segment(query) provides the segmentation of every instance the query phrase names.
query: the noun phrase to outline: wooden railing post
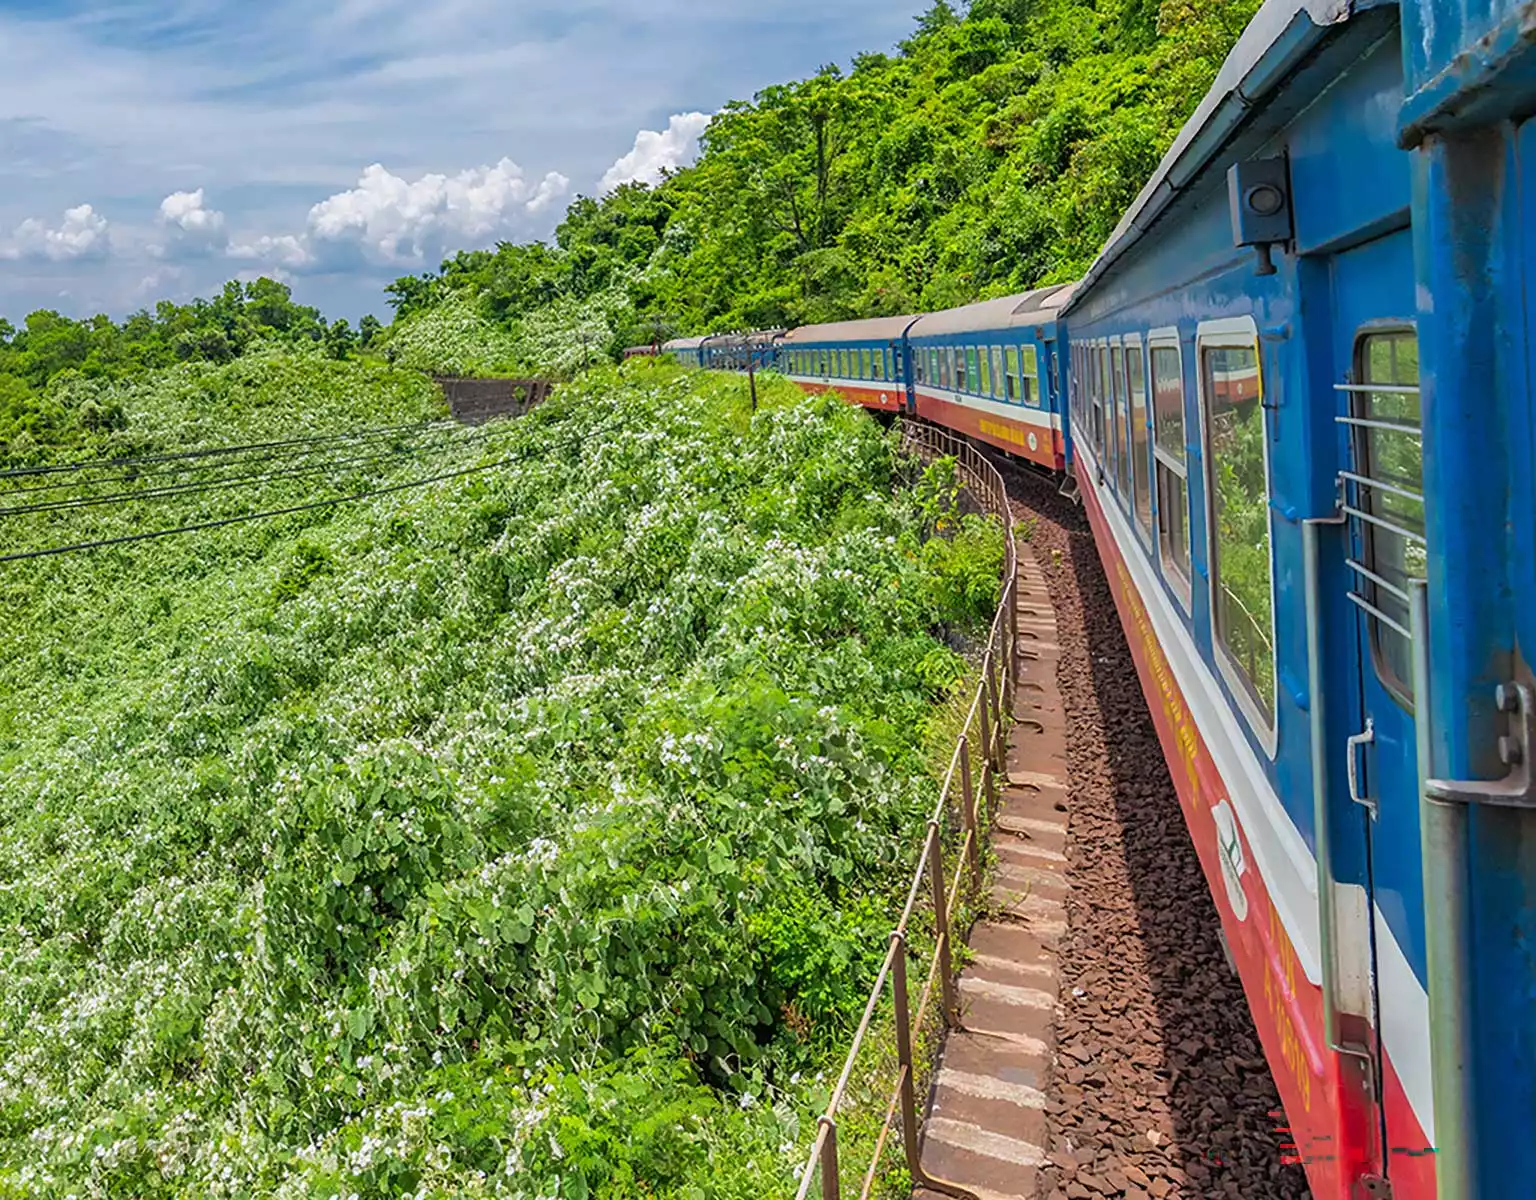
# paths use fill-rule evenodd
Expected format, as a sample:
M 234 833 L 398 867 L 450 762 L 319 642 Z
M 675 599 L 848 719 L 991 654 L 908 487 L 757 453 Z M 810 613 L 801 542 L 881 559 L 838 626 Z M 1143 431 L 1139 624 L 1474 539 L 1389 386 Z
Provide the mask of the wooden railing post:
M 906 968 L 906 947 L 904 931 L 898 930 L 892 934 L 893 952 L 892 978 L 899 1078 L 899 1095 L 903 1132 L 903 1146 L 909 1169 L 914 1178 L 921 1178 L 921 1151 L 916 1109 L 914 1067 Z

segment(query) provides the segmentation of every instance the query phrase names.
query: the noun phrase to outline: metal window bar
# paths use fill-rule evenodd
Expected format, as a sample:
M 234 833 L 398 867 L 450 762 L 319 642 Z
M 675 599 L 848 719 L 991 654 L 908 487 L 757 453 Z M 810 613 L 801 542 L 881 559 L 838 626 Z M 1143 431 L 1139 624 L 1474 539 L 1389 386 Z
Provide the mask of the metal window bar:
M 1344 514 L 1358 519 L 1420 544 L 1428 545 L 1423 534 L 1374 514 L 1369 513 L 1351 505 L 1345 504 L 1340 509 Z
M 1417 425 L 1374 418 L 1340 415 L 1335 416 L 1336 423 L 1353 427 L 1380 429 L 1422 438 L 1422 429 Z
M 805 1200 L 819 1177 L 822 1200 L 842 1200 L 837 1117 L 889 981 L 897 1029 L 897 1076 L 859 1195 L 870 1196 L 899 1110 L 903 1156 L 915 1184 L 946 1195 L 975 1200 L 973 1192 L 929 1175 L 922 1169 L 920 1113 L 916 1091 L 920 1066 L 915 1053 L 936 987 L 941 997 L 940 1013 L 947 1028 L 958 1024 L 955 970 L 951 951 L 955 917 L 965 885 L 975 894 L 981 886 L 981 813 L 989 813 L 996 798 L 996 780 L 1004 772 L 1008 723 L 1004 715 L 1012 710 L 1017 679 L 1016 545 L 1006 490 L 998 470 L 967 440 L 940 428 L 902 421 L 902 448 L 925 460 L 952 456 L 972 495 L 986 512 L 1003 521 L 1005 533 L 1005 578 L 984 651 L 980 677 L 930 820 L 904 905 L 851 1046 L 802 1172 L 796 1200 Z M 909 933 L 926 880 L 935 920 L 933 959 L 916 1009 L 910 1005 L 906 977 Z M 964 831 L 951 879 L 944 878 L 943 843 L 946 821 L 952 808 L 958 808 Z M 979 754 L 980 780 L 973 779 L 972 758 Z
M 1357 593 L 1351 591 L 1346 593 L 1348 599 L 1372 617 L 1411 641 L 1412 637 L 1411 631 L 1399 622 L 1385 613 L 1379 608 Z
M 1339 477 L 1355 483 L 1360 486 L 1390 492 L 1422 504 L 1424 500 L 1423 494 L 1404 487 L 1375 478 L 1358 474 L 1351 471 L 1340 470 Z
M 1356 394 L 1378 394 L 1419 395 L 1421 390 L 1418 385 L 1404 385 L 1365 383 L 1347 383 L 1333 385 L 1335 391 Z
M 1406 604 L 1410 601 L 1409 593 L 1403 588 L 1389 581 L 1356 560 L 1350 558 L 1345 561 L 1345 566 L 1367 579 L 1378 587 L 1401 600 Z

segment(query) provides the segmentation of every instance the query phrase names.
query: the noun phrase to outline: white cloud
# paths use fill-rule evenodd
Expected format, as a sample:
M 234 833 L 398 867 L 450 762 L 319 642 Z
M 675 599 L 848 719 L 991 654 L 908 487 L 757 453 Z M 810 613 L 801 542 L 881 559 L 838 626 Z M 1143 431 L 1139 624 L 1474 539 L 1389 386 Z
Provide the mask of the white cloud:
M 224 213 L 206 207 L 204 189 L 199 188 L 194 191 L 178 191 L 166 197 L 160 204 L 156 222 L 164 238 L 162 243 L 149 246 L 150 254 L 159 257 L 175 257 L 211 253 L 223 250 L 228 244 Z
M 633 148 L 611 166 L 601 181 L 601 190 L 605 193 L 631 182 L 659 183 L 665 173 L 690 164 L 696 159 L 699 140 L 711 119 L 709 115 L 697 112 L 672 115 L 665 131 L 641 130 L 636 136 Z
M 498 164 L 467 169 L 454 176 L 427 174 L 411 183 L 377 163 L 365 169 L 357 187 L 334 195 L 311 208 L 306 236 L 310 244 L 355 245 L 369 261 L 392 264 L 415 263 L 451 247 L 470 246 L 527 232 L 531 221 L 567 194 L 570 180 L 554 171 L 535 182 L 528 179 L 517 164 L 504 157 Z
M 11 244 L 0 250 L 0 255 L 14 259 L 30 259 L 63 262 L 103 256 L 110 250 L 109 221 L 96 213 L 91 204 L 82 204 L 65 211 L 62 222 L 55 228 L 36 218 L 29 218 L 16 227 Z
M 255 261 L 281 267 L 297 269 L 311 265 L 315 260 L 315 256 L 304 239 L 291 235 L 260 236 L 246 243 L 230 244 L 227 253 L 230 258 Z

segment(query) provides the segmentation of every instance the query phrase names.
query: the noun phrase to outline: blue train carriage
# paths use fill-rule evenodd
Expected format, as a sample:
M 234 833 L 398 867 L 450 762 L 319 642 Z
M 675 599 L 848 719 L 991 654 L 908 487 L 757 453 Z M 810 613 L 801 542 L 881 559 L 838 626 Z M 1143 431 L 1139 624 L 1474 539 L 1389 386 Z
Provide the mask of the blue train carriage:
M 1066 436 L 1059 398 L 1062 394 L 1058 344 L 1058 313 L 1071 293 L 1071 285 L 1057 285 L 920 317 L 908 330 L 915 411 L 926 419 L 964 433 L 1057 472 L 1065 468 Z
M 910 398 L 904 348 L 906 332 L 918 318 L 904 316 L 805 326 L 788 332 L 778 344 L 778 370 L 812 395 L 834 389 L 845 400 L 871 409 L 889 412 L 909 411 Z
M 702 366 L 701 347 L 705 339 L 701 337 L 671 339 L 661 346 L 662 354 L 683 365 L 694 367 Z
M 1519 648 L 1536 644 L 1531 309 L 1523 298 L 1536 253 L 1536 65 L 1536 4 L 1425 2 L 1403 6 L 1268 0 L 1244 34 L 1207 96 L 1067 304 L 1073 463 L 1193 836 L 1316 1196 L 1496 1197 L 1536 1195 L 1536 853 L 1529 766 L 1531 669 Z

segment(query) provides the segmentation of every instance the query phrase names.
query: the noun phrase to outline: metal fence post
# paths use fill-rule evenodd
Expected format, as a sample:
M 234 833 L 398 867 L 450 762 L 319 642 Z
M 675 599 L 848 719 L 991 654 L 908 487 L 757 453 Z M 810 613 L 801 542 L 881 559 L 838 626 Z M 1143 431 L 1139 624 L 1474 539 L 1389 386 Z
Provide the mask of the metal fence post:
M 991 696 L 990 680 L 992 663 L 992 652 L 989 648 L 983 659 L 979 709 L 981 725 L 981 746 L 984 757 L 983 791 L 987 791 L 986 772 L 995 762 L 995 755 L 991 715 L 989 711 Z M 988 801 L 990 804 L 990 794 L 988 790 Z
M 941 1004 L 944 1023 L 948 1029 L 959 1025 L 958 1000 L 953 972 L 950 937 L 950 919 L 939 822 L 932 820 L 929 824 L 928 847 L 929 871 L 934 909 L 935 933 L 935 953 L 938 959 L 941 988 Z
M 971 771 L 969 737 L 962 734 L 959 744 L 959 755 L 962 792 L 962 817 L 967 833 L 967 853 L 973 891 L 979 893 L 982 881 L 979 845 L 979 824 Z
M 903 1145 L 910 1172 L 916 1178 L 921 1178 L 921 1156 L 915 1097 L 915 1086 L 906 967 L 906 947 L 904 931 L 898 930 L 892 934 L 893 947 L 892 980 L 895 1016 L 898 1066 L 900 1071 L 899 1090 L 903 1132 Z
M 823 1200 L 840 1200 L 840 1173 L 839 1169 L 836 1121 L 828 1114 L 824 1114 L 818 1122 L 826 1128 L 827 1135 L 822 1152 L 821 1161 L 821 1190 Z

